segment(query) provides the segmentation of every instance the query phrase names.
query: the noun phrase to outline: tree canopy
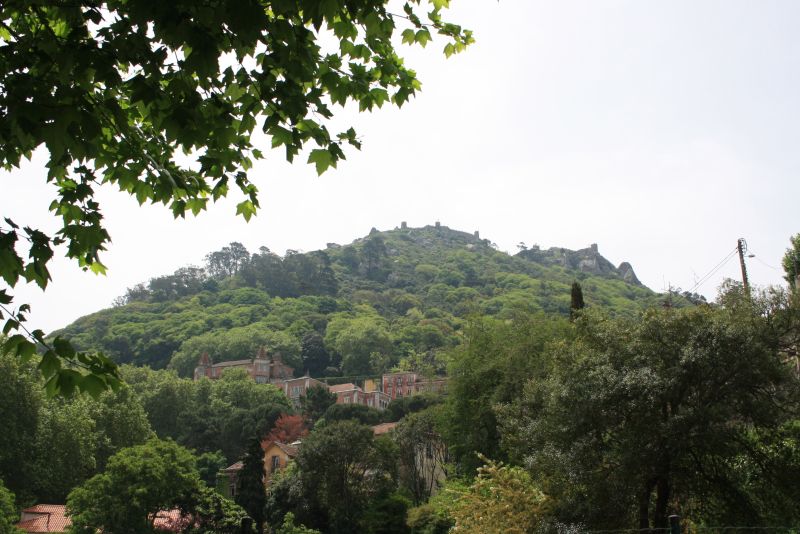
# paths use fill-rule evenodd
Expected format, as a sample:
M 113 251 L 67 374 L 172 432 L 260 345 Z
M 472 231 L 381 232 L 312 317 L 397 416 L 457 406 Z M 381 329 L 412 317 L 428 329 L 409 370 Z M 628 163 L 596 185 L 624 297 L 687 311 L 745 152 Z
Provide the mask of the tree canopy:
M 272 0 L 213 0 L 199 4 L 193 0 L 160 3 L 147 0 L 85 0 L 53 4 L 13 0 L 0 5 L 0 165 L 11 170 L 42 145 L 49 151 L 46 179 L 59 190 L 49 209 L 63 221 L 55 236 L 6 218 L 0 225 L 0 277 L 12 288 L 22 279 L 45 288 L 51 278 L 48 265 L 56 246 L 64 245 L 66 256 L 98 274 L 106 271 L 99 256 L 110 241 L 95 194 L 98 185 L 111 184 L 139 201 L 167 204 L 176 217 L 201 211 L 234 188 L 243 195 L 236 212 L 248 220 L 258 209 L 258 189 L 247 175 L 255 160 L 265 157 L 256 132 L 264 132 L 273 148 L 283 148 L 290 162 L 310 144 L 307 160 L 320 174 L 344 158 L 344 145 L 361 146 L 354 128 L 332 131 L 329 127 L 335 108 L 354 102 L 362 112 L 390 103 L 401 107 L 421 86 L 413 70 L 405 65 L 396 48 L 398 32 L 403 43 L 426 45 L 434 32 L 446 37 L 445 55 L 462 51 L 472 40 L 472 33 L 441 18 L 450 0 L 408 0 L 392 13 L 386 0 L 302 0 L 295 2 Z M 94 392 L 119 383 L 113 364 L 102 355 L 77 353 L 64 341 L 49 343 L 41 364 L 52 391 L 70 392 L 76 388 Z M 27 306 L 14 311 L 2 307 L 7 332 L 20 329 L 4 347 L 28 358 L 35 350 L 35 343 L 45 343 L 44 332 L 20 328 Z M 0 289 L 0 306 L 10 305 L 13 296 Z M 89 373 L 62 368 L 63 359 Z M 236 265 L 219 263 L 219 273 Z
M 684 309 L 652 309 L 637 321 L 610 320 L 597 313 L 584 314 L 577 322 L 577 339 L 553 346 L 549 352 L 554 361 L 548 376 L 530 380 L 519 397 L 498 410 L 504 446 L 513 459 L 526 465 L 558 504 L 556 512 L 565 521 L 585 521 L 595 528 L 616 528 L 624 518 L 642 528 L 666 528 L 669 513 L 731 524 L 775 524 L 796 517 L 796 485 L 790 481 L 800 467 L 796 451 L 798 404 L 796 375 L 779 352 L 774 321 L 760 315 L 746 297 L 718 310 L 705 305 Z

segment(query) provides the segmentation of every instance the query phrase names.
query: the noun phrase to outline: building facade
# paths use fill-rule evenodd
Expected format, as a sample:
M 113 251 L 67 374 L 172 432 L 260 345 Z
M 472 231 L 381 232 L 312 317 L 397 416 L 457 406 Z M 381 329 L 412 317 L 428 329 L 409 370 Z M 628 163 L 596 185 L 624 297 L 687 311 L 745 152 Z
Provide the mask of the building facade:
M 294 370 L 283 362 L 280 354 L 270 355 L 262 347 L 253 358 L 247 359 L 221 362 L 213 364 L 207 352 L 202 354 L 195 369 L 194 376 L 195 381 L 202 378 L 219 379 L 228 369 L 244 369 L 258 383 L 270 383 L 275 384 L 293 378 Z

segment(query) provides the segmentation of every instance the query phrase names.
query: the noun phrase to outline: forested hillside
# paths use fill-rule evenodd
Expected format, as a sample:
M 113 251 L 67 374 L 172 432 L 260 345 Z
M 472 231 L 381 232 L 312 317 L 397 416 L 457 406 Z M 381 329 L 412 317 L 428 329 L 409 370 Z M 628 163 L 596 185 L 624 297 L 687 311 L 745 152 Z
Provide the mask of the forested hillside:
M 348 245 L 329 244 L 325 250 L 303 253 L 289 250 L 282 257 L 264 247 L 252 253 L 236 242 L 206 256 L 204 267 L 189 266 L 130 288 L 112 307 L 82 318 L 61 331 L 81 349 L 100 349 L 121 363 L 175 368 L 182 376 L 189 376 L 200 354 L 207 351 L 215 362 L 251 356 L 261 345 L 280 354 L 298 372 L 308 371 L 314 376 L 375 374 L 402 363 L 403 358 L 423 358 L 435 365 L 435 353 L 460 344 L 465 318 L 473 314 L 509 318 L 521 311 L 568 316 L 570 308 L 571 283 L 579 280 L 587 306 L 606 309 L 611 315 L 632 316 L 650 306 L 661 304 L 665 298 L 640 284 L 628 263 L 617 269 L 597 252 L 596 246 L 581 250 L 523 248 L 515 257 L 497 250 L 489 240 L 438 225 L 419 228 L 399 228 L 384 232 L 374 231 Z M 685 301 L 680 295 L 670 295 L 676 305 Z

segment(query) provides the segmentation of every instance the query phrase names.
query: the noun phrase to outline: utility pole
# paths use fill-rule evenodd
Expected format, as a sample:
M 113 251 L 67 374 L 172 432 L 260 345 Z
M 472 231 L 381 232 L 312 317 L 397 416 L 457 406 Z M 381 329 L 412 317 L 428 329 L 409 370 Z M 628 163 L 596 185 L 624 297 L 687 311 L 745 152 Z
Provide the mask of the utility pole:
M 746 294 L 749 295 L 750 292 L 744 256 L 744 254 L 747 250 L 747 244 L 744 238 L 739 238 L 737 242 L 737 249 L 739 257 L 741 269 L 743 285 Z

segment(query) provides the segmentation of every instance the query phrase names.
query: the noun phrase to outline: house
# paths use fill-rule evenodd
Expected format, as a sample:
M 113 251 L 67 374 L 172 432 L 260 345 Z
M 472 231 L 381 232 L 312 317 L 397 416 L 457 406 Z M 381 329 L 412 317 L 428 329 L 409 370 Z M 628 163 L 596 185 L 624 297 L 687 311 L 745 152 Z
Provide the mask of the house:
M 328 386 L 322 382 L 307 375 L 302 377 L 285 380 L 274 385 L 280 388 L 293 404 L 296 408 L 300 406 L 300 398 L 305 395 L 308 390 L 312 387 L 321 387 L 328 390 Z
M 278 471 L 285 468 L 297 455 L 300 442 L 295 442 L 291 444 L 287 444 L 275 441 L 261 443 L 264 450 L 265 478 L 265 485 L 268 485 L 273 475 Z
M 342 384 L 334 385 L 328 388 L 330 392 L 336 395 L 336 404 L 362 404 L 361 400 L 364 393 L 361 388 L 352 383 L 346 383 Z
M 202 354 L 195 369 L 194 379 L 198 380 L 204 377 L 215 379 L 220 378 L 227 369 L 245 369 L 252 378 L 258 383 L 270 383 L 277 384 L 294 377 L 294 372 L 292 368 L 284 363 L 280 354 L 269 355 L 266 350 L 262 347 L 253 358 L 221 362 L 213 364 L 207 352 Z
M 276 441 L 265 441 L 262 442 L 262 448 L 264 451 L 264 469 L 265 473 L 264 482 L 265 486 L 268 485 L 274 473 L 281 469 L 285 468 L 298 454 L 299 441 L 289 444 Z M 219 471 L 217 478 L 217 490 L 227 498 L 234 499 L 237 493 L 238 480 L 239 474 L 243 467 L 243 461 L 238 461 L 230 466 Z
M 65 505 L 61 505 L 39 504 L 22 510 L 20 520 L 15 527 L 27 533 L 62 533 L 66 531 L 71 524 L 71 519 L 66 514 Z
M 444 393 L 446 391 L 447 379 L 443 377 L 441 378 L 428 379 L 414 372 L 400 372 L 396 373 L 390 373 L 382 375 L 382 391 L 392 400 L 398 398 L 424 392 Z
M 243 462 L 238 461 L 226 468 L 219 471 L 217 475 L 217 481 L 216 485 L 219 492 L 227 498 L 234 499 L 237 493 L 238 475 L 243 466 Z
M 364 392 L 362 396 L 362 404 L 375 408 L 382 411 L 386 409 L 391 399 L 385 393 L 375 390 L 374 391 Z
M 66 514 L 66 505 L 58 505 L 40 504 L 35 506 L 22 510 L 20 521 L 16 524 L 17 528 L 27 533 L 65 533 L 72 524 L 70 517 Z M 161 532 L 183 532 L 195 522 L 191 517 L 183 515 L 178 508 L 170 510 L 158 511 L 153 519 L 154 530 Z

